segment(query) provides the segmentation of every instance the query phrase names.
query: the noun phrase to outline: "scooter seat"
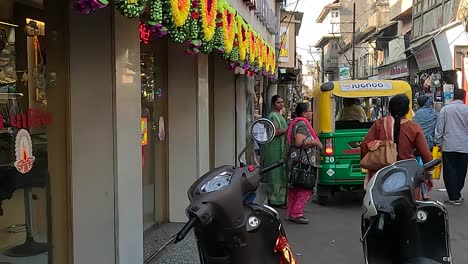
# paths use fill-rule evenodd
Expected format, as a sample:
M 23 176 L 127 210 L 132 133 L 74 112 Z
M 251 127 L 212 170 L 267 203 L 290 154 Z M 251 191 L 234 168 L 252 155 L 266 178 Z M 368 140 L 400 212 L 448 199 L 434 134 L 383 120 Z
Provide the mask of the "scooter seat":
M 423 257 L 418 257 L 416 258 L 412 258 L 408 260 L 405 261 L 404 264 L 442 264 L 432 259 L 427 258 Z

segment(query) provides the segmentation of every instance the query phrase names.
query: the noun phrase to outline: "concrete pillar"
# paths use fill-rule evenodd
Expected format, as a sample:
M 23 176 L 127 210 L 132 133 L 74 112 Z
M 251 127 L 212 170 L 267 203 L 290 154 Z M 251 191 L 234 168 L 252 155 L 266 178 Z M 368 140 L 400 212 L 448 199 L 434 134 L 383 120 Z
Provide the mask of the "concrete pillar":
M 189 56 L 184 51 L 186 47 L 170 43 L 168 53 L 168 96 L 169 172 L 169 221 L 174 222 L 184 222 L 188 219 L 185 214 L 185 210 L 189 203 L 186 193 L 192 183 L 209 169 L 209 112 L 208 57 L 204 55 Z
M 210 123 L 209 89 L 209 74 L 208 55 L 204 54 L 198 54 L 197 68 L 198 72 L 197 85 L 198 90 L 197 97 L 197 129 L 198 165 L 198 177 L 203 175 L 210 170 L 210 135 L 209 131 Z
M 141 83 L 139 27 L 139 19 L 129 19 L 116 13 L 114 17 L 114 53 L 116 73 L 113 108 L 114 112 L 114 134 L 115 150 L 114 155 L 115 163 L 115 193 L 115 217 L 117 237 L 118 260 L 119 264 L 143 263 L 143 227 L 142 174 L 141 163 L 142 165 L 140 119 L 141 115 Z
M 235 77 L 233 72 L 227 69 L 225 61 L 218 57 L 213 60 L 214 64 L 213 80 L 214 90 L 213 94 L 214 98 L 214 135 L 214 158 L 215 156 L 214 166 L 217 167 L 223 165 L 234 165 L 236 162 L 236 130 L 234 129 L 236 122 L 236 101 L 237 101 L 235 89 Z
M 131 20 L 114 13 L 114 8 L 106 8 L 87 15 L 82 15 L 70 9 L 70 144 L 72 206 L 73 240 L 73 263 L 78 264 L 90 263 L 113 264 L 131 264 L 143 262 L 142 180 L 139 121 L 140 115 L 140 72 L 138 20 Z
M 247 100 L 246 81 L 245 75 L 237 75 L 236 78 L 236 84 L 235 82 L 236 88 L 236 137 L 237 141 L 236 146 L 236 158 L 244 148 L 246 145 L 246 113 L 247 103 L 246 105 Z

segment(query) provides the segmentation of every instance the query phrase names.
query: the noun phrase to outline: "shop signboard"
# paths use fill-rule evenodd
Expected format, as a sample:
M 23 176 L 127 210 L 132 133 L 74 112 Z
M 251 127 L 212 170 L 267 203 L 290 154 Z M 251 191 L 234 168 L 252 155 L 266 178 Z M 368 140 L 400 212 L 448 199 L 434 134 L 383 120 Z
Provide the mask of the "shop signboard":
M 444 103 L 447 104 L 452 102 L 453 101 L 454 93 L 454 85 L 452 84 L 446 84 L 443 86 L 444 98 Z
M 416 52 L 415 53 L 415 57 L 419 70 L 425 70 L 439 67 L 439 65 L 435 51 L 432 42 L 429 42 L 422 47 L 418 47 Z
M 350 76 L 350 67 L 348 66 L 344 66 L 339 68 L 339 74 L 340 80 L 347 80 L 351 79 Z
M 409 75 L 409 71 L 408 69 L 407 62 L 406 60 L 384 67 L 380 68 L 378 71 L 378 78 L 382 80 L 388 80 L 401 78 L 405 77 Z
M 289 29 L 287 26 L 283 26 L 281 27 L 280 46 L 280 51 L 279 62 L 287 63 L 289 60 L 289 49 L 288 51 L 289 43 Z

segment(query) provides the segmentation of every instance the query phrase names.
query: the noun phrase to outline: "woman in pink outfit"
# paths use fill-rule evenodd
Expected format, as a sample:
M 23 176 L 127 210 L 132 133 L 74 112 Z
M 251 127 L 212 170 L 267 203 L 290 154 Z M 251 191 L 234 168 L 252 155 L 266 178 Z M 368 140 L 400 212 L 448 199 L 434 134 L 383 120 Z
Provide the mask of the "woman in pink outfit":
M 323 147 L 311 125 L 312 115 L 311 103 L 299 103 L 295 110 L 295 114 L 296 118 L 289 125 L 287 134 L 288 152 L 287 160 L 289 177 L 291 174 L 292 168 L 300 163 L 308 169 L 306 170 L 317 170 L 313 163 L 314 148 L 323 148 Z M 310 221 L 304 217 L 303 212 L 304 208 L 314 190 L 290 185 L 288 192 L 287 211 L 289 220 L 301 224 L 306 224 Z

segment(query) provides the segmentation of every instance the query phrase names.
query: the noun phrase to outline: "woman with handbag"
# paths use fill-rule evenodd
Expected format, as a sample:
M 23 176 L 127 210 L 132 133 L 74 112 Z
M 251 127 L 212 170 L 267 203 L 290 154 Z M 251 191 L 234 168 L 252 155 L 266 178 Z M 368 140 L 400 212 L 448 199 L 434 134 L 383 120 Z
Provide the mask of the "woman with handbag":
M 297 104 L 295 111 L 296 118 L 292 121 L 288 128 L 287 137 L 288 156 L 286 156 L 289 181 L 287 208 L 288 220 L 301 224 L 306 224 L 310 221 L 304 217 L 303 212 L 304 208 L 312 193 L 315 186 L 317 171 L 317 161 L 316 156 L 317 152 L 317 148 L 324 148 L 311 125 L 312 115 L 312 111 L 310 102 L 306 102 Z
M 367 183 L 378 170 L 398 160 L 414 159 L 414 149 L 420 154 L 424 163 L 430 162 L 433 158 L 428 146 L 423 130 L 418 124 L 407 119 L 409 111 L 409 98 L 405 95 L 396 95 L 389 102 L 389 115 L 374 122 L 368 133 L 363 140 L 361 144 L 361 166 L 369 171 L 365 180 L 365 188 L 367 188 Z M 415 192 L 417 199 L 420 199 L 420 192 L 419 189 Z M 432 189 L 432 183 L 430 180 L 429 185 Z

